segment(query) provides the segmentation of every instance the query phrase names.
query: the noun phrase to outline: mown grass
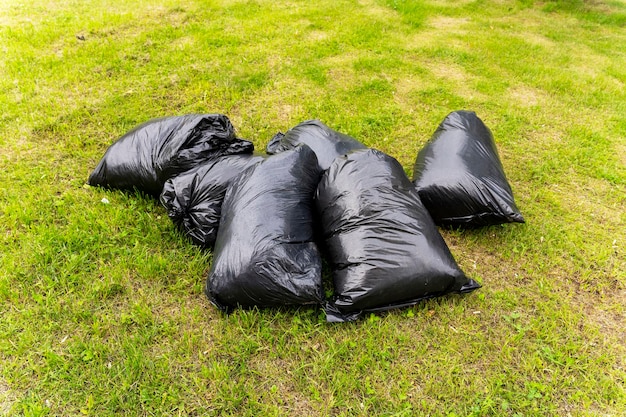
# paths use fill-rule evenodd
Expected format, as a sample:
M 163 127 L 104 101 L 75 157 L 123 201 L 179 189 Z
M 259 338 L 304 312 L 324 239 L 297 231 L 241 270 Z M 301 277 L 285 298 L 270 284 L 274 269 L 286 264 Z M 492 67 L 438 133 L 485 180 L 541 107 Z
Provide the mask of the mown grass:
M 131 415 L 423 415 L 464 416 L 623 415 L 626 408 L 624 323 L 626 299 L 626 7 L 623 1 L 372 0 L 350 1 L 183 1 L 133 0 L 128 2 L 0 0 L 0 265 L 0 415 L 14 416 Z M 202 286 L 212 258 L 177 235 L 162 207 L 144 196 L 85 187 L 86 178 L 109 145 L 132 127 L 154 117 L 195 112 L 227 113 L 243 138 L 251 138 L 260 150 L 273 134 L 313 117 L 397 158 L 410 174 L 416 153 L 446 114 L 457 109 L 474 109 L 494 133 L 505 169 L 527 223 L 467 231 L 441 231 L 462 268 L 484 287 L 468 296 L 450 296 L 348 324 L 328 325 L 322 312 L 314 309 L 239 311 L 224 317 L 203 297 Z

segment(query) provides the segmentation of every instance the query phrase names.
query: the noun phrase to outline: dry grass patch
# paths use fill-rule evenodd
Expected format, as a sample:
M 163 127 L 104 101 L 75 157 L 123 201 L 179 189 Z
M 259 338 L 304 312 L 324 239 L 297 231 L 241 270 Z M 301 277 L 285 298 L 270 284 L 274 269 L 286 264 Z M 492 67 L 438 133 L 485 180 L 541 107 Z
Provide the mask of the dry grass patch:
M 433 6 L 443 7 L 448 8 L 462 8 L 475 2 L 475 0 L 428 0 L 428 3 Z
M 436 16 L 428 19 L 428 26 L 437 30 L 444 30 L 447 34 L 451 33 L 458 34 L 465 34 L 467 29 L 466 27 L 469 22 L 470 24 L 470 19 L 465 17 Z
M 358 3 L 361 7 L 361 11 L 369 16 L 373 17 L 377 20 L 390 20 L 395 18 L 396 14 L 390 9 L 386 7 L 382 7 L 377 4 L 375 0 L 358 0 Z
M 518 106 L 525 107 L 544 106 L 548 103 L 549 97 L 542 91 L 536 88 L 524 85 L 521 85 L 510 88 L 508 93 L 511 99 L 515 101 Z
M 417 50 L 442 46 L 448 48 L 454 48 L 465 51 L 469 50 L 468 44 L 464 41 L 460 39 L 468 34 L 473 24 L 468 18 L 453 17 L 445 16 L 435 16 L 428 19 L 423 29 L 407 35 L 404 47 L 408 50 Z
M 0 378 L 0 416 L 9 416 L 9 413 L 18 399 L 16 393 L 11 390 L 9 386 L 4 380 Z
M 544 35 L 536 33 L 530 31 L 524 33 L 521 39 L 526 42 L 530 43 L 532 45 L 539 46 L 546 49 L 551 51 L 558 47 L 555 41 L 550 39 Z
M 424 65 L 436 78 L 431 85 L 444 85 L 456 94 L 468 101 L 485 101 L 486 95 L 479 91 L 474 87 L 479 77 L 469 73 L 460 65 L 452 63 L 432 61 Z

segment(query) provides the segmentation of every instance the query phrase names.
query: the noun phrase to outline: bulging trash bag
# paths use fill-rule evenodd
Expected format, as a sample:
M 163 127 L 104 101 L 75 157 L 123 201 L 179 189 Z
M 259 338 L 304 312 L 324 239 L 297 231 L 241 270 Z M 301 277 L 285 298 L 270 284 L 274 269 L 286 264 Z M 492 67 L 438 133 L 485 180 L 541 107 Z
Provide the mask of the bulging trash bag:
M 474 280 L 467 278 L 457 264 L 427 211 L 422 204 L 414 187 L 401 166 L 394 158 L 376 150 L 359 150 L 335 160 L 320 181 L 315 199 L 327 252 L 333 275 L 334 295 L 325 307 L 328 321 L 345 321 L 357 319 L 363 312 L 384 310 L 411 305 L 421 300 L 454 292 L 468 292 L 480 287 Z
M 158 197 L 166 180 L 212 158 L 232 154 L 252 153 L 254 148 L 251 142 L 236 138 L 233 126 L 225 115 L 217 114 L 192 114 L 150 120 L 127 133 L 110 146 L 88 180 L 90 185 L 125 190 L 138 190 Z
M 414 167 L 413 180 L 422 201 L 438 225 L 474 227 L 514 222 L 524 223 L 524 219 L 514 201 L 512 190 L 506 178 L 491 132 L 473 111 L 456 111 L 451 113 L 444 119 L 423 149 L 418 153 Z
M 313 218 L 313 196 L 321 174 L 314 152 L 308 146 L 302 146 L 269 157 L 262 162 L 247 169 L 233 181 L 226 193 L 222 207 L 222 216 L 216 241 L 212 266 L 208 276 L 205 290 L 208 297 L 221 310 L 228 311 L 236 307 L 270 307 L 288 305 L 320 304 L 323 300 L 323 291 L 321 275 L 321 257 L 314 241 Z
M 160 201 L 166 209 L 169 217 L 181 232 L 190 238 L 194 244 L 209 249 L 213 247 L 216 238 L 221 215 L 221 209 L 225 193 L 231 182 L 245 169 L 262 161 L 265 157 L 258 155 L 245 154 L 241 155 L 229 155 L 213 159 L 166 181 L 160 196 Z
M 327 169 L 336 157 L 346 154 L 353 150 L 360 149 L 366 149 L 366 146 L 355 139 L 349 136 L 336 131 L 330 128 L 318 120 L 309 120 L 301 123 L 291 129 L 285 134 L 278 134 L 267 144 L 266 151 L 269 154 L 275 154 L 294 148 L 299 144 L 305 144 L 311 148 L 316 154 L 321 170 Z

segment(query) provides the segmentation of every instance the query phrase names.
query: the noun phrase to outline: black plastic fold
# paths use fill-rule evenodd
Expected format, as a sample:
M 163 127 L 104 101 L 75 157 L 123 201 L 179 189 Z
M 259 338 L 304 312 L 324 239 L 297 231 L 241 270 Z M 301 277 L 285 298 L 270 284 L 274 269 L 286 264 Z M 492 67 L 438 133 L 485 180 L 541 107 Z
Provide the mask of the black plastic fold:
M 160 196 L 160 201 L 166 209 L 169 217 L 179 230 L 189 237 L 193 243 L 201 247 L 209 249 L 213 247 L 217 235 L 221 214 L 221 209 L 225 193 L 231 182 L 247 168 L 261 162 L 264 158 L 263 156 L 248 154 L 242 155 L 228 155 L 213 159 L 166 181 Z
M 455 292 L 467 292 L 480 287 L 475 281 L 466 277 L 457 264 L 427 211 L 422 204 L 414 187 L 401 166 L 394 158 L 375 150 L 358 150 L 336 159 L 322 177 L 316 195 L 316 205 L 320 219 L 327 258 L 331 264 L 335 294 L 325 307 L 328 321 L 352 321 L 367 311 L 380 311 L 414 304 L 423 299 Z
M 215 246 L 213 263 L 208 276 L 205 290 L 208 297 L 221 310 L 228 311 L 236 307 L 270 307 L 289 305 L 322 304 L 323 292 L 321 274 L 321 258 L 313 237 L 313 197 L 321 174 L 315 153 L 307 146 L 300 146 L 294 149 L 269 157 L 262 162 L 245 170 L 231 185 L 226 193 L 222 207 L 222 217 Z
M 286 134 L 278 133 L 268 144 L 265 151 L 269 154 L 275 154 L 294 148 L 300 144 L 305 144 L 311 148 L 316 154 L 321 170 L 327 169 L 336 157 L 347 154 L 353 150 L 360 149 L 366 149 L 366 146 L 355 139 L 349 136 L 331 129 L 319 120 L 309 120 L 303 122 L 292 128 Z
M 441 123 L 429 141 L 418 154 L 414 167 L 413 180 L 422 201 L 438 225 L 474 227 L 514 222 L 524 223 L 524 219 L 515 203 L 512 190 L 507 179 L 491 132 L 473 111 L 457 111 L 449 114 Z
M 88 181 L 90 185 L 126 190 L 137 190 L 158 197 L 166 180 L 213 158 L 225 155 L 248 153 L 252 153 L 254 148 L 251 142 L 236 138 L 233 126 L 225 115 L 217 114 L 191 114 L 150 120 L 125 134 L 110 146 L 97 166 L 91 174 Z

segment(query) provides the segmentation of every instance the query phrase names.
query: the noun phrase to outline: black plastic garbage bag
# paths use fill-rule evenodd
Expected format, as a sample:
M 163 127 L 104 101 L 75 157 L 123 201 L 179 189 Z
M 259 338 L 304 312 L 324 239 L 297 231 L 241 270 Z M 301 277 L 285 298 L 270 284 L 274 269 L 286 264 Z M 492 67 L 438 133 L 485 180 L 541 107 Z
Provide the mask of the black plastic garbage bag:
M 247 154 L 243 155 L 229 155 L 213 159 L 166 181 L 160 196 L 160 201 L 166 209 L 169 217 L 181 232 L 190 238 L 194 244 L 209 249 L 213 247 L 216 238 L 221 215 L 221 209 L 225 193 L 231 182 L 247 168 L 261 162 L 265 157 L 258 155 Z
M 380 311 L 414 304 L 421 300 L 454 292 L 468 292 L 480 287 L 474 280 L 467 278 L 457 264 L 427 211 L 422 204 L 414 187 L 401 166 L 395 159 L 377 150 L 358 150 L 346 156 L 337 158 L 321 179 L 315 199 L 327 252 L 327 258 L 331 264 L 335 294 L 326 306 L 327 320 L 332 321 L 354 320 L 367 311 Z
M 423 149 L 418 153 L 414 167 L 413 181 L 423 202 L 438 225 L 474 227 L 514 222 L 524 223 L 524 219 L 514 201 L 512 190 L 506 178 L 491 132 L 473 111 L 457 111 L 451 113 L 444 119 Z
M 315 153 L 318 159 L 319 164 L 322 170 L 327 169 L 336 157 L 346 154 L 353 150 L 360 149 L 366 149 L 366 146 L 355 139 L 349 136 L 336 131 L 330 128 L 318 120 L 309 120 L 301 123 L 291 129 L 285 134 L 278 134 L 267 144 L 266 151 L 269 154 L 275 154 L 286 150 L 295 148 L 299 144 L 305 144 L 311 148 Z
M 233 126 L 225 115 L 217 114 L 191 114 L 150 120 L 127 133 L 110 146 L 88 180 L 90 185 L 125 190 L 138 190 L 158 197 L 166 180 L 214 157 L 233 154 L 252 153 L 254 148 L 251 142 L 236 138 Z
M 319 304 L 323 302 L 323 292 L 321 274 L 321 258 L 317 247 L 313 240 L 313 196 L 321 174 L 314 152 L 308 146 L 302 146 L 269 157 L 259 164 L 249 168 L 233 181 L 226 193 L 222 209 L 222 217 L 215 245 L 213 263 L 207 279 L 206 294 L 217 307 L 224 311 L 228 311 L 235 307 L 271 307 L 289 305 Z

